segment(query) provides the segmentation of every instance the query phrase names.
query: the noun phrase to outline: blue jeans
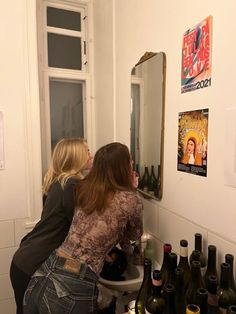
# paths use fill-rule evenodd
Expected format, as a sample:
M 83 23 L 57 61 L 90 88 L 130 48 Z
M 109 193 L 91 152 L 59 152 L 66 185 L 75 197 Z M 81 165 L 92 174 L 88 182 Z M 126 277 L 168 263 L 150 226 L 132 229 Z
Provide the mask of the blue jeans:
M 97 307 L 97 303 L 98 289 L 96 284 L 98 278 L 96 274 L 89 268 L 87 264 L 82 263 L 78 266 L 77 264 L 71 266 L 71 261 L 57 255 L 54 251 L 50 256 L 34 274 L 31 279 L 24 296 L 24 313 L 27 314 L 88 314 L 96 313 Z

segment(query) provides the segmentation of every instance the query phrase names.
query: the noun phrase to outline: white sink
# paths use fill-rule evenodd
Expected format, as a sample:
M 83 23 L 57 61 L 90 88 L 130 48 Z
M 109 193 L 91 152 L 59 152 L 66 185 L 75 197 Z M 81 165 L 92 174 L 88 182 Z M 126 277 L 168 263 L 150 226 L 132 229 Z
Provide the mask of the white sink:
M 110 289 L 117 290 L 115 291 L 127 292 L 138 291 L 141 285 L 143 278 L 143 266 L 137 265 L 133 265 L 129 264 L 127 267 L 126 271 L 121 275 L 126 278 L 125 280 L 121 281 L 113 281 L 105 279 L 100 276 L 99 278 L 99 282 L 103 285 Z

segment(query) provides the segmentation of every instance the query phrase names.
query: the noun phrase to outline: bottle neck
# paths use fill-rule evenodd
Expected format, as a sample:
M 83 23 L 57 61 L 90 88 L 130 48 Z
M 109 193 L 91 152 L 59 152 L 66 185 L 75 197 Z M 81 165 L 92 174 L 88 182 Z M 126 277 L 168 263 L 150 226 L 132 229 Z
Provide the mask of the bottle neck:
M 208 258 L 208 268 L 216 268 L 216 252 L 210 252 Z
M 180 258 L 188 258 L 188 247 L 184 247 L 180 246 Z

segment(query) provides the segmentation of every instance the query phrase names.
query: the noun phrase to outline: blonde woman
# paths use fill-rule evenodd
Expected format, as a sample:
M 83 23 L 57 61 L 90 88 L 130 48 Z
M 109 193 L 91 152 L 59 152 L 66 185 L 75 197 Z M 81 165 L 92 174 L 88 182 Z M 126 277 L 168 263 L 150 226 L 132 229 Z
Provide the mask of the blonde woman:
M 76 138 L 70 138 L 66 139 L 61 139 L 56 145 L 53 151 L 51 162 L 48 170 L 44 178 L 43 187 L 44 205 L 40 221 L 36 225 L 33 230 L 22 239 L 20 246 L 15 253 L 11 264 L 10 275 L 12 284 L 14 291 L 17 308 L 17 314 L 23 313 L 22 305 L 24 293 L 31 278 L 31 276 L 48 257 L 64 240 L 69 230 L 72 220 L 74 212 L 74 189 L 79 180 L 84 178 L 84 171 L 91 168 L 93 159 L 87 144 L 84 139 Z

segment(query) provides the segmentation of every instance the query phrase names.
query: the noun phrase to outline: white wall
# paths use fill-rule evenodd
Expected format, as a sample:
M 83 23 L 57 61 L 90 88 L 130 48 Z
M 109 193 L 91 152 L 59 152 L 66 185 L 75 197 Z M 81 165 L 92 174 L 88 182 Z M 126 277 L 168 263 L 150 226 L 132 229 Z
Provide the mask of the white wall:
M 227 0 L 222 3 L 209 0 L 199 0 L 195 9 L 196 3 L 192 1 L 120 0 L 114 2 L 115 8 L 114 21 L 115 29 L 114 33 L 115 57 L 113 67 L 115 78 L 113 86 L 115 93 L 115 118 L 114 125 L 116 132 L 116 139 L 129 145 L 130 73 L 133 66 L 146 51 L 162 51 L 166 53 L 167 62 L 166 83 L 166 106 L 164 152 L 164 181 L 163 198 L 161 202 L 145 200 L 145 222 L 146 230 L 156 239 L 157 259 L 161 263 L 163 242 L 172 242 L 175 251 L 179 252 L 179 239 L 184 238 L 189 241 L 189 250 L 193 248 L 194 232 L 201 232 L 204 238 L 205 250 L 208 244 L 215 244 L 218 249 L 218 264 L 223 261 L 225 252 L 236 255 L 236 230 L 235 226 L 236 210 L 236 189 L 224 185 L 224 154 L 228 154 L 224 144 L 225 123 L 224 118 L 226 107 L 236 108 L 234 86 L 234 74 L 236 69 L 234 36 L 236 32 L 236 26 L 234 15 L 236 4 L 235 0 Z M 212 87 L 184 94 L 180 93 L 181 73 L 181 58 L 182 40 L 184 32 L 210 15 L 213 16 L 212 78 Z M 178 112 L 209 107 L 208 162 L 208 174 L 206 178 L 177 171 Z M 99 61 L 101 66 L 106 62 L 102 57 Z M 111 105 L 107 103 L 107 108 Z

